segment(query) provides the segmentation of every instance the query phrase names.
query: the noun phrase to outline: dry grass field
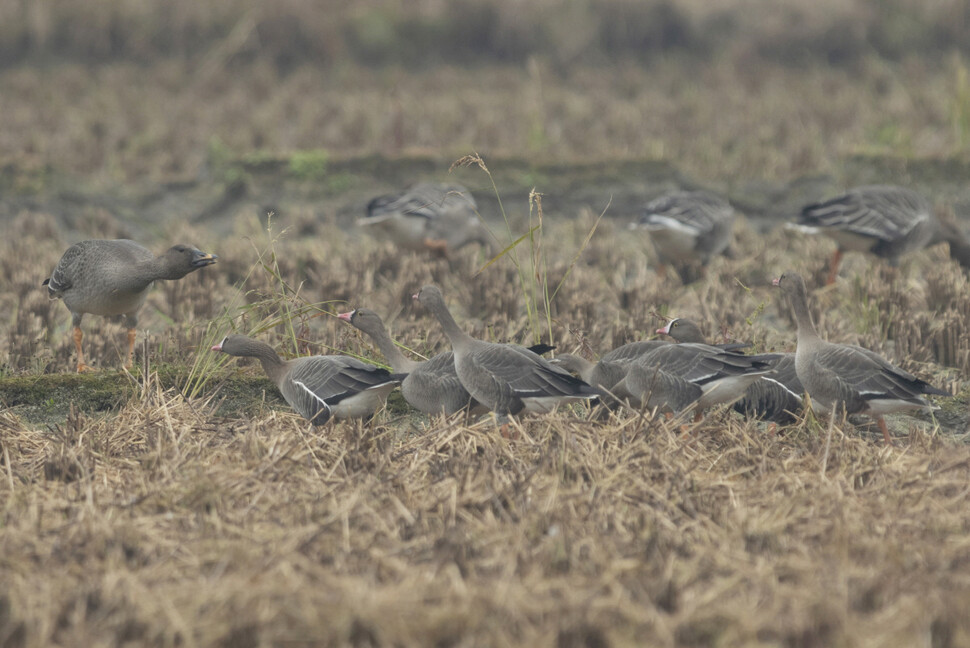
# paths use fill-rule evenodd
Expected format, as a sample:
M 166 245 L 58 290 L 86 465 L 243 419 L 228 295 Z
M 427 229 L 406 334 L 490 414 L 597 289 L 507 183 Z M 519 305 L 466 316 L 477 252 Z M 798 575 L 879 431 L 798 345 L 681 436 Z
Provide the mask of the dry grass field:
M 435 2 L 104 2 L 80 11 L 68 0 L 28 3 L 0 0 L 0 485 L 0 646 L 786 646 L 967 647 L 970 637 L 970 278 L 938 247 L 906 258 L 898 272 L 871 258 L 847 256 L 838 284 L 820 289 L 832 244 L 778 227 L 800 203 L 860 182 L 894 182 L 924 189 L 968 229 L 970 118 L 965 2 L 932 2 L 778 2 L 752 22 L 750 1 L 650 3 L 646 12 L 626 0 Z M 808 277 L 815 320 L 827 339 L 865 345 L 954 395 L 933 414 L 889 416 L 894 448 L 864 422 L 807 417 L 775 433 L 724 408 L 695 423 L 626 411 L 604 418 L 578 407 L 517 421 L 513 438 L 502 438 L 491 421 L 439 420 L 413 414 L 397 394 L 372 422 L 340 422 L 315 430 L 286 406 L 255 363 L 206 351 L 231 330 L 254 333 L 288 355 L 339 352 L 382 362 L 370 341 L 333 315 L 360 305 L 378 311 L 398 341 L 425 357 L 447 347 L 440 328 L 410 297 L 423 283 L 436 282 L 465 330 L 490 341 L 544 342 L 590 357 L 651 334 L 669 316 L 692 317 L 714 341 L 749 340 L 756 351 L 794 348 L 793 319 L 769 279 L 790 268 Z M 75 375 L 69 313 L 39 286 L 69 243 L 92 238 L 134 237 L 157 252 L 182 241 L 219 254 L 219 264 L 153 289 L 140 318 L 135 368 L 121 372 L 125 333 L 117 323 L 86 316 L 84 350 L 97 372 Z M 351 226 L 371 195 L 424 179 L 461 181 L 471 187 L 492 230 L 505 242 L 538 225 L 534 238 L 480 272 L 488 259 L 470 248 L 446 260 L 401 253 Z M 696 284 L 657 278 L 647 236 L 626 229 L 637 203 L 679 185 L 722 189 L 742 208 L 733 259 L 718 258 Z M 495 179 L 474 166 L 447 172 L 454 158 L 482 152 Z

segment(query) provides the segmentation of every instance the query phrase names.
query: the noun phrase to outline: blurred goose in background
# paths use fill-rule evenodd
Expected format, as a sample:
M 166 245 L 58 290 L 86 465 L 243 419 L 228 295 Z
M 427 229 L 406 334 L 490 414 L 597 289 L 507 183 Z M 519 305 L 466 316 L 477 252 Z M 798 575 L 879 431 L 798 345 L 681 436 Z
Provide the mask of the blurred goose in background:
M 692 279 L 694 265 L 706 266 L 714 256 L 721 254 L 730 255 L 729 249 L 735 216 L 734 209 L 726 200 L 708 191 L 685 191 L 662 196 L 650 202 L 644 207 L 642 215 L 630 227 L 647 229 L 661 264 L 657 271 L 664 276 L 666 265 L 673 265 L 685 284 Z
M 561 403 L 592 400 L 599 397 L 600 391 L 529 350 L 515 345 L 484 342 L 471 337 L 458 326 L 450 313 L 438 288 L 429 284 L 412 297 L 430 311 L 439 322 L 452 345 L 457 376 L 472 397 L 502 418 L 524 412 L 547 413 Z
M 918 409 L 933 409 L 923 396 L 928 394 L 946 396 L 951 395 L 892 365 L 878 354 L 859 346 L 831 343 L 821 339 L 816 330 L 809 311 L 804 280 L 797 273 L 787 272 L 773 281 L 789 299 L 794 312 L 797 325 L 797 343 L 795 362 L 797 376 L 811 398 L 813 407 L 829 413 L 835 408 L 847 415 L 862 413 L 875 418 L 887 444 L 891 445 L 891 438 L 883 416 L 888 413 Z
M 479 217 L 475 200 L 465 187 L 455 184 L 421 183 L 401 193 L 380 196 L 371 200 L 367 207 L 367 216 L 358 220 L 358 225 L 376 230 L 401 248 L 418 251 L 427 250 L 445 255 L 472 243 L 480 243 L 489 253 L 494 249 L 493 238 Z
M 860 186 L 827 201 L 805 206 L 794 228 L 810 233 L 823 233 L 835 240 L 838 246 L 832 258 L 826 284 L 830 285 L 835 282 L 842 256 L 847 251 L 869 252 L 885 259 L 894 267 L 898 265 L 900 257 L 911 252 L 942 242 L 950 243 L 950 255 L 964 267 L 970 267 L 970 243 L 955 224 L 942 221 L 935 215 L 932 204 L 920 194 L 908 188 L 889 185 Z
M 270 345 L 243 335 L 227 335 L 221 342 L 210 349 L 239 357 L 252 357 L 259 360 L 266 374 L 277 386 L 287 403 L 298 413 L 316 426 L 323 425 L 332 419 L 361 418 L 370 417 L 385 404 L 387 396 L 404 378 L 404 374 L 392 374 L 386 370 L 348 356 L 333 355 L 301 357 L 284 361 Z
M 48 288 L 50 299 L 62 298 L 72 314 L 73 336 L 78 358 L 76 371 L 81 372 L 89 369 L 83 357 L 81 323 L 84 313 L 107 316 L 123 315 L 127 333 L 127 352 L 124 367 L 131 366 L 136 335 L 137 315 L 146 298 L 149 287 L 157 280 L 177 280 L 196 270 L 215 263 L 218 257 L 186 245 L 176 245 L 157 257 L 146 248 L 131 240 L 88 240 L 77 243 L 68 248 L 57 263 L 50 277 L 42 283 Z
M 795 370 L 794 353 L 785 354 L 764 354 L 760 356 L 770 363 L 774 371 L 753 382 L 745 391 L 743 397 L 733 404 L 733 409 L 744 416 L 761 419 L 772 423 L 789 424 L 796 420 L 795 413 L 800 411 L 804 389 L 797 377 Z M 664 327 L 658 329 L 657 333 L 669 335 L 678 343 L 705 343 L 705 339 L 698 326 L 693 321 L 675 317 Z

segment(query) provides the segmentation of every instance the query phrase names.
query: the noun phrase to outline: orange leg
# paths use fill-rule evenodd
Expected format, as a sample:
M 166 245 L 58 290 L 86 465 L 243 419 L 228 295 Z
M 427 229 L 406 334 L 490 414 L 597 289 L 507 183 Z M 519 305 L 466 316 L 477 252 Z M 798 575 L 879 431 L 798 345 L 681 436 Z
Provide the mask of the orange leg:
M 131 367 L 133 359 L 133 353 L 136 336 L 136 328 L 129 328 L 127 332 L 127 341 L 128 343 L 126 361 L 124 367 L 129 368 Z
M 698 423 L 702 421 L 703 419 L 703 412 L 699 410 L 695 412 L 693 419 L 694 423 Z
M 837 248 L 831 260 L 829 273 L 826 281 L 826 285 L 830 285 L 834 284 L 837 276 L 842 256 L 842 250 Z
M 425 247 L 435 254 L 446 258 L 448 254 L 448 244 L 446 240 L 442 239 L 436 239 L 426 238 L 422 241 Z
M 883 433 L 885 442 L 889 447 L 894 445 L 890 436 L 887 425 L 883 417 L 877 417 L 877 423 L 879 427 Z
M 84 362 L 82 347 L 83 334 L 79 326 L 75 326 L 73 330 L 73 339 L 76 349 L 78 358 L 77 365 L 77 372 L 83 372 L 91 370 Z

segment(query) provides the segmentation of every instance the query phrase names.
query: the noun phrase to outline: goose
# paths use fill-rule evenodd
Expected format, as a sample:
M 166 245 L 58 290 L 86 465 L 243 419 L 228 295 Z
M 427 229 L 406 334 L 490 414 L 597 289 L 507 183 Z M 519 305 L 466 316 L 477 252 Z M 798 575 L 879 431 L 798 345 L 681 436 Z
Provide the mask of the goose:
M 716 404 L 731 403 L 741 398 L 748 387 L 762 376 L 771 372 L 771 358 L 764 356 L 746 356 L 699 343 L 665 344 L 641 356 L 629 366 L 626 376 L 614 388 L 616 395 L 628 397 L 635 403 L 646 404 L 651 407 L 661 404 L 673 412 L 680 412 L 693 404 L 698 420 L 703 410 Z
M 625 344 L 604 354 L 597 362 L 592 362 L 578 355 L 566 353 L 559 354 L 551 362 L 562 367 L 568 371 L 577 375 L 588 384 L 610 391 L 625 377 L 629 365 L 641 355 L 657 347 L 669 343 L 659 340 L 645 340 Z
M 799 273 L 787 272 L 772 281 L 789 299 L 794 312 L 797 326 L 797 344 L 795 356 L 795 367 L 797 376 L 811 398 L 813 405 L 823 411 L 839 410 L 847 414 L 866 414 L 875 419 L 888 445 L 892 443 L 884 417 L 888 413 L 919 409 L 931 409 L 931 404 L 922 396 L 927 395 L 949 396 L 950 394 L 893 365 L 877 354 L 860 346 L 830 343 L 820 338 L 813 323 L 808 307 L 805 283 Z
M 729 249 L 735 216 L 734 209 L 726 200 L 708 191 L 683 191 L 665 195 L 651 201 L 643 209 L 643 213 L 630 227 L 648 229 L 655 250 L 660 260 L 659 274 L 665 275 L 665 265 L 673 265 L 686 284 L 691 278 L 690 265 L 697 263 L 705 267 L 714 256 L 721 254 L 730 255 Z
M 377 313 L 365 308 L 358 308 L 352 311 L 338 314 L 338 318 L 367 334 L 376 344 L 395 372 L 407 374 L 401 385 L 402 394 L 407 402 L 419 411 L 429 414 L 444 413 L 448 415 L 466 409 L 473 416 L 485 413 L 489 410 L 473 399 L 458 379 L 452 351 L 444 351 L 425 361 L 415 361 L 405 357 L 391 338 L 383 321 Z M 527 348 L 540 356 L 556 347 L 545 344 L 537 344 Z
M 686 342 L 695 343 L 708 344 L 700 328 L 694 321 L 684 318 L 673 318 L 664 327 L 658 328 L 654 333 L 669 336 L 679 343 Z M 750 347 L 750 343 L 719 343 L 710 346 L 714 346 L 724 351 L 739 351 L 742 349 Z
M 412 297 L 429 310 L 441 325 L 453 348 L 455 368 L 460 381 L 473 398 L 494 412 L 502 419 L 524 412 L 547 413 L 561 403 L 592 400 L 599 397 L 601 392 L 529 350 L 515 345 L 484 342 L 471 337 L 458 326 L 450 313 L 438 288 L 428 284 Z
M 367 206 L 367 216 L 356 221 L 359 226 L 373 228 L 402 248 L 417 251 L 428 250 L 445 255 L 473 243 L 481 244 L 488 252 L 493 251 L 493 239 L 478 215 L 476 202 L 467 189 L 461 185 L 453 184 L 421 183 L 401 193 L 380 196 L 372 199 Z
M 370 417 L 383 406 L 389 393 L 405 378 L 405 374 L 392 374 L 386 370 L 347 356 L 334 355 L 301 357 L 284 361 L 270 345 L 243 335 L 231 334 L 210 349 L 238 357 L 253 357 L 259 360 L 266 374 L 277 386 L 287 403 L 315 426 L 323 425 L 332 419 L 361 418 Z
M 372 338 L 395 372 L 408 374 L 401 384 L 402 393 L 406 401 L 419 411 L 429 414 L 443 413 L 449 415 L 467 408 L 471 414 L 482 414 L 489 411 L 474 400 L 461 383 L 456 372 L 453 351 L 441 352 L 425 362 L 418 362 L 405 357 L 389 335 L 382 319 L 373 311 L 361 307 L 352 311 L 338 314 L 339 318 L 357 328 Z
M 963 267 L 970 267 L 970 243 L 954 224 L 941 221 L 935 216 L 932 204 L 924 196 L 908 188 L 890 185 L 873 185 L 854 188 L 844 194 L 826 201 L 805 206 L 794 228 L 809 233 L 824 233 L 836 241 L 837 247 L 831 261 L 826 285 L 835 283 L 843 253 L 847 251 L 869 252 L 888 260 L 891 266 L 897 266 L 901 257 L 911 252 L 946 241 L 950 246 L 950 253 Z
M 796 420 L 795 414 L 801 407 L 804 390 L 795 372 L 794 353 L 762 354 L 762 357 L 769 361 L 774 370 L 771 374 L 762 376 L 747 388 L 742 398 L 733 404 L 733 409 L 744 416 L 756 418 L 779 424 L 789 424 Z M 674 318 L 664 327 L 657 329 L 656 333 L 670 335 L 677 343 L 706 343 L 704 336 L 695 322 L 682 318 Z M 737 345 L 741 348 L 751 345 Z
M 89 371 L 83 356 L 81 321 L 85 314 L 108 316 L 123 315 L 127 333 L 126 369 L 131 366 L 136 335 L 137 315 L 146 298 L 149 287 L 157 280 L 177 280 L 196 270 L 215 263 L 218 257 L 182 243 L 174 246 L 158 257 L 141 245 L 128 239 L 108 240 L 83 240 L 69 247 L 59 260 L 49 278 L 44 281 L 51 299 L 62 299 L 72 315 L 73 339 L 77 353 L 77 372 Z

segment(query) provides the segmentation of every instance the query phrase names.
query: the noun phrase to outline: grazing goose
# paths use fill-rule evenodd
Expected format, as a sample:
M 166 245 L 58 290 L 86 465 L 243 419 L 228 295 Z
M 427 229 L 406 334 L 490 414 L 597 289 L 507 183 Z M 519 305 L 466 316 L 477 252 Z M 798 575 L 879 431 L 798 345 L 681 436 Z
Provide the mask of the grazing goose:
M 241 335 L 227 335 L 223 341 L 210 349 L 234 356 L 257 358 L 268 376 L 277 386 L 287 403 L 302 416 L 316 426 L 323 425 L 332 419 L 363 418 L 373 415 L 385 402 L 388 395 L 404 378 L 404 374 L 391 374 L 386 370 L 350 357 L 337 355 L 300 357 L 287 361 L 282 360 L 275 350 L 266 343 Z
M 757 418 L 779 424 L 787 424 L 796 421 L 795 413 L 800 409 L 804 390 L 795 373 L 794 354 L 765 354 L 761 356 L 770 362 L 774 370 L 771 374 L 763 376 L 751 384 L 745 391 L 744 396 L 733 404 L 733 409 L 744 416 Z M 657 333 L 670 335 L 677 343 L 705 343 L 705 339 L 699 328 L 694 322 L 681 318 L 674 318 L 664 327 L 658 329 Z M 750 345 L 737 345 L 741 348 Z
M 721 254 L 730 255 L 729 248 L 735 213 L 728 201 L 708 191 L 691 191 L 668 194 L 646 204 L 641 217 L 630 227 L 647 229 L 661 263 L 659 274 L 665 274 L 665 265 L 673 265 L 685 283 L 691 279 L 691 265 L 698 262 L 705 267 L 714 256 Z
M 883 416 L 888 413 L 916 409 L 928 409 L 932 405 L 922 396 L 928 394 L 951 395 L 892 365 L 876 353 L 855 345 L 836 344 L 821 340 L 815 328 L 808 308 L 806 289 L 803 279 L 798 273 L 786 272 L 779 278 L 773 280 L 773 284 L 780 287 L 791 303 L 797 323 L 797 344 L 795 360 L 796 375 L 811 397 L 814 406 L 824 411 L 830 411 L 835 407 L 847 414 L 867 414 L 876 419 L 887 444 L 891 444 L 891 439 Z
M 698 325 L 691 320 L 683 318 L 673 318 L 663 327 L 657 329 L 654 333 L 668 335 L 677 342 L 682 342 L 708 344 Z M 723 351 L 737 351 L 751 346 L 750 343 L 720 343 L 710 346 L 715 346 Z
M 742 397 L 747 387 L 764 375 L 771 372 L 771 358 L 764 356 L 748 356 L 726 351 L 709 345 L 696 343 L 665 344 L 641 356 L 631 364 L 625 377 L 613 390 L 619 395 L 630 397 L 634 403 L 646 403 L 651 407 L 660 402 L 676 413 L 694 404 L 699 418 L 701 411 L 715 404 L 730 403 Z
M 130 368 L 136 334 L 137 314 L 146 298 L 148 289 L 154 281 L 179 279 L 198 269 L 215 263 L 218 257 L 186 245 L 176 245 L 157 257 L 144 247 L 131 240 L 87 240 L 71 245 L 62 256 L 50 276 L 43 284 L 47 286 L 51 299 L 62 298 L 72 314 L 73 338 L 78 355 L 77 372 L 89 370 L 83 357 L 81 323 L 84 313 L 107 316 L 123 315 L 127 333 L 127 352 L 125 366 Z
M 474 339 L 462 330 L 453 319 L 437 287 L 430 285 L 424 287 L 413 297 L 430 311 L 442 326 L 453 347 L 456 372 L 462 384 L 475 399 L 503 418 L 523 412 L 549 412 L 559 403 L 593 399 L 601 395 L 599 391 L 531 351 L 517 345 L 490 343 Z
M 372 338 L 395 372 L 408 374 L 401 384 L 402 393 L 406 401 L 420 411 L 430 414 L 439 414 L 443 412 L 448 415 L 467 408 L 474 414 L 482 414 L 489 411 L 475 401 L 461 384 L 456 371 L 453 352 L 449 351 L 438 354 L 426 361 L 419 362 L 406 358 L 390 337 L 382 320 L 376 313 L 368 309 L 358 308 L 353 311 L 339 314 L 340 319 L 349 323 Z
M 576 355 L 567 353 L 559 354 L 552 362 L 577 375 L 588 384 L 610 391 L 624 378 L 630 365 L 641 355 L 660 346 L 668 343 L 658 340 L 646 340 L 625 344 L 605 354 L 595 363 Z
M 832 259 L 826 284 L 831 285 L 836 279 L 844 251 L 869 252 L 885 259 L 893 266 L 898 266 L 900 256 L 945 241 L 949 243 L 951 256 L 965 267 L 970 267 L 970 243 L 954 224 L 941 222 L 935 215 L 932 204 L 919 193 L 903 187 L 888 185 L 860 186 L 830 200 L 805 206 L 794 228 L 811 233 L 824 233 L 836 241 L 837 247 Z
M 367 205 L 367 216 L 357 221 L 360 226 L 372 227 L 402 248 L 419 251 L 428 250 L 445 255 L 472 243 L 478 243 L 491 253 L 493 249 L 493 239 L 478 216 L 476 202 L 465 187 L 455 184 L 421 183 L 401 193 L 376 197 Z
M 407 374 L 401 385 L 402 394 L 407 402 L 420 411 L 430 414 L 444 413 L 449 415 L 466 408 L 472 416 L 486 413 L 488 409 L 473 399 L 458 379 L 452 351 L 442 352 L 425 361 L 416 361 L 406 358 L 391 338 L 381 318 L 373 311 L 362 307 L 353 311 L 338 314 L 338 318 L 349 323 L 369 336 L 376 344 L 395 372 Z M 538 344 L 528 348 L 535 353 L 541 355 L 553 349 L 550 345 Z

